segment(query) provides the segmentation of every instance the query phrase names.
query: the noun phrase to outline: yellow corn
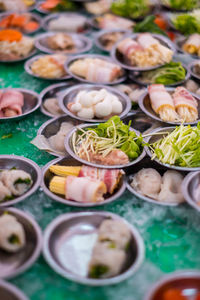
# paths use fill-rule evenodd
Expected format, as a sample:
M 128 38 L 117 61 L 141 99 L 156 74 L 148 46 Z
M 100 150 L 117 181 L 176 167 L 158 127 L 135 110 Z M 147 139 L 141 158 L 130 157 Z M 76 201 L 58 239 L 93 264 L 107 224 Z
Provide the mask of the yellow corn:
M 81 166 L 63 166 L 57 165 L 53 165 L 49 167 L 50 171 L 56 175 L 64 177 L 71 175 L 74 176 L 78 176 L 79 173 L 81 169 Z
M 65 184 L 66 178 L 57 176 L 54 176 L 52 180 L 50 182 L 49 188 L 51 192 L 62 195 L 65 195 Z

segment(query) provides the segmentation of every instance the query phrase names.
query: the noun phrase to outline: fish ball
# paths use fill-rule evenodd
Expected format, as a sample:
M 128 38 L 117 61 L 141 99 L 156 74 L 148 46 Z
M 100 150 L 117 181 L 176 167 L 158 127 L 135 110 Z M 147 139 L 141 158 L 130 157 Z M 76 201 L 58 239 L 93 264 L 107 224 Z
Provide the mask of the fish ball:
M 94 118 L 94 112 L 92 108 L 82 108 L 78 113 L 77 115 L 82 118 L 85 118 L 90 119 Z
M 112 107 L 111 102 L 103 100 L 105 101 L 98 103 L 95 107 L 95 115 L 99 118 L 109 116 L 112 112 Z
M 114 101 L 112 103 L 112 113 L 116 114 L 120 114 L 122 112 L 123 108 L 122 103 L 118 100 Z
M 72 112 L 76 113 L 80 111 L 82 108 L 81 104 L 77 102 L 73 104 L 72 103 L 71 108 Z

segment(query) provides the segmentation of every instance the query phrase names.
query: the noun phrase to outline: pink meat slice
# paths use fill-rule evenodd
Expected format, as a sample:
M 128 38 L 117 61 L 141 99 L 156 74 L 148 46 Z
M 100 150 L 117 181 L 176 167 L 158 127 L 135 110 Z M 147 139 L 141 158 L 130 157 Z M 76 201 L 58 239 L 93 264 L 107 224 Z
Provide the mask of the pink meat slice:
M 158 113 L 160 109 L 164 106 L 174 108 L 174 103 L 172 98 L 165 88 L 165 86 L 161 84 L 153 84 L 148 87 L 148 90 L 152 107 L 155 112 Z
M 196 99 L 183 87 L 177 87 L 175 90 L 174 95 L 173 93 L 173 98 L 176 109 L 177 108 L 180 106 L 185 106 L 191 108 L 195 110 L 197 110 L 197 108 L 198 104 Z
M 9 109 L 15 111 L 17 115 L 23 114 L 22 113 L 22 108 L 24 104 L 24 98 L 23 94 L 15 90 L 9 90 L 4 92 L 0 99 L 0 111 L 2 114 L 5 109 Z
M 155 39 L 151 34 L 147 33 L 143 33 L 141 34 L 140 34 L 137 40 L 140 45 L 145 49 L 149 48 L 150 46 L 157 45 L 159 44 L 158 40 Z
M 140 51 L 140 52 L 145 50 L 144 49 L 140 44 L 137 43 L 137 42 L 130 38 L 127 38 L 123 40 L 118 44 L 118 49 L 122 54 L 128 58 L 130 58 L 130 56 L 132 56 L 135 52 Z

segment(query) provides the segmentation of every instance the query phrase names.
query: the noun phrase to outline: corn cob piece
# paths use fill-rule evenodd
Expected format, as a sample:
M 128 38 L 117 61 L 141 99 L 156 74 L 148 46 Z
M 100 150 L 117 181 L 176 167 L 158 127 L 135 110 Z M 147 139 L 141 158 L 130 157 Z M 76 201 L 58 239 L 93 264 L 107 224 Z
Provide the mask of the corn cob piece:
M 54 176 L 52 180 L 50 182 L 49 188 L 51 192 L 62 195 L 65 195 L 65 186 L 66 178 L 57 176 Z
M 71 175 L 74 176 L 78 176 L 81 169 L 81 166 L 63 166 L 57 165 L 54 165 L 50 166 L 49 170 L 56 175 L 64 177 Z

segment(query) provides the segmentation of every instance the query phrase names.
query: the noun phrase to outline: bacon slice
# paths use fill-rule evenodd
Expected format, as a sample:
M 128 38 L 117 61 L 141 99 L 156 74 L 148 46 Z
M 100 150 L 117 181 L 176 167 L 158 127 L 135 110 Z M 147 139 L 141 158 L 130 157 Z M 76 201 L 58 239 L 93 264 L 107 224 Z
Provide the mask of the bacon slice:
M 144 33 L 140 34 L 137 40 L 138 42 L 141 46 L 142 47 L 145 49 L 150 47 L 154 45 L 158 45 L 159 43 L 159 41 L 154 38 L 153 37 L 151 34 L 147 33 Z
M 156 113 L 160 115 L 161 119 L 165 121 L 179 121 L 179 119 L 175 111 L 175 107 L 174 104 L 173 99 L 169 93 L 166 90 L 163 84 L 153 84 L 148 87 L 148 90 L 150 98 L 152 108 Z
M 116 169 L 111 170 L 105 169 L 100 169 L 92 167 L 87 166 L 83 165 L 78 176 L 81 177 L 89 177 L 93 179 L 103 181 L 105 184 L 109 193 L 112 194 L 117 186 L 121 177 L 124 171 Z
M 110 14 L 106 14 L 102 17 L 97 17 L 96 19 L 100 28 L 105 29 L 132 29 L 132 28 L 134 24 L 135 23 L 130 20 L 120 17 Z
M 140 52 L 144 51 L 144 48 L 139 44 L 137 42 L 130 38 L 127 38 L 123 40 L 119 43 L 117 48 L 119 51 L 120 52 L 129 59 L 133 56 L 132 55 L 138 51 Z
M 23 94 L 15 90 L 9 90 L 4 92 L 0 99 L 0 110 L 1 114 L 3 113 L 5 117 L 13 116 L 22 114 L 22 107 L 24 104 L 24 98 Z
M 93 202 L 95 203 L 104 201 L 104 199 L 103 195 L 106 194 L 107 190 L 105 183 L 99 180 L 95 180 L 87 177 L 85 177 L 67 176 L 66 180 L 65 191 L 65 195 L 66 199 L 71 200 L 73 200 L 79 202 L 88 203 Z
M 198 104 L 196 99 L 190 94 L 188 90 L 183 87 L 177 87 L 175 90 L 175 91 L 172 96 L 174 101 L 175 107 L 178 113 L 182 120 L 186 122 L 190 122 L 195 121 L 198 117 L 198 109 L 197 111 Z

